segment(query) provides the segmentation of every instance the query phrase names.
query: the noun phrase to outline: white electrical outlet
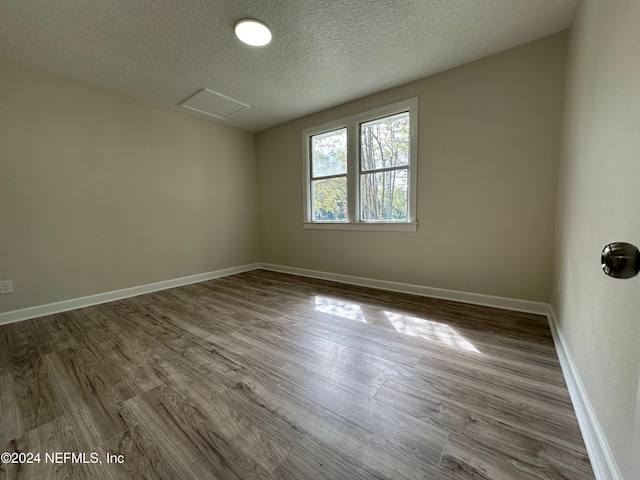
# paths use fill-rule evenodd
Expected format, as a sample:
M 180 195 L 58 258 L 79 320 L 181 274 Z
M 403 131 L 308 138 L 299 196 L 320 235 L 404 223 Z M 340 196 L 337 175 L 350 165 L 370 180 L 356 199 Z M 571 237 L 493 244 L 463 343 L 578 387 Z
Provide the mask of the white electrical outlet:
M 9 294 L 13 293 L 13 285 L 11 280 L 7 280 L 5 281 L 0 281 L 0 295 Z

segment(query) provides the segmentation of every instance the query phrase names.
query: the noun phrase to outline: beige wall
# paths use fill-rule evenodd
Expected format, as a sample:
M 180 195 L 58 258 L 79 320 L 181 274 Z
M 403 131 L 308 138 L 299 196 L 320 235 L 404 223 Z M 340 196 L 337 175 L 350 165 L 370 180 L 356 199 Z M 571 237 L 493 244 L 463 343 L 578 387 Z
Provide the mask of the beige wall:
M 1 312 L 236 266 L 258 261 L 257 185 L 254 135 L 176 111 L 156 107 L 91 86 L 0 60 L 0 280 L 13 279 L 15 294 L 0 296 Z
M 457 290 L 539 301 L 549 301 L 561 115 L 564 81 L 566 33 L 560 33 L 461 67 L 263 131 L 257 135 L 260 216 L 261 260 L 267 263 Z M 409 98 L 419 96 L 418 213 L 418 233 L 303 230 L 301 129 Z
M 635 422 L 634 439 L 630 452 L 640 452 L 640 375 L 638 381 L 638 387 L 636 395 L 636 399 Z M 629 474 L 637 472 L 640 472 L 640 455 L 632 454 L 629 462 L 626 466 L 626 470 Z
M 632 459 L 640 453 L 631 449 L 636 408 L 636 395 L 640 364 L 640 279 L 618 280 L 606 277 L 600 267 L 600 253 L 605 245 L 614 241 L 625 241 L 640 245 L 640 59 L 638 52 L 640 41 L 640 3 L 636 0 L 621 0 L 614 2 L 582 2 L 575 16 L 570 35 L 561 163 L 559 177 L 556 257 L 552 303 L 591 402 L 619 466 L 628 479 L 638 478 L 638 471 L 631 468 Z M 561 280 L 561 294 L 557 289 Z

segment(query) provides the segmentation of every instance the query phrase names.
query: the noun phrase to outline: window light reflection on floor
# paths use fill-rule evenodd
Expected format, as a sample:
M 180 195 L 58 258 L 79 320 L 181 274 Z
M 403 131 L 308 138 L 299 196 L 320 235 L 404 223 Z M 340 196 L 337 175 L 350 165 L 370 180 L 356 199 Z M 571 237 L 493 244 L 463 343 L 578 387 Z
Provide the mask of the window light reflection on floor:
M 315 310 L 322 312 L 365 323 L 366 321 L 359 305 L 321 296 L 315 296 Z
M 384 311 L 385 314 L 396 330 L 400 333 L 433 341 L 458 349 L 475 353 L 481 353 L 473 345 L 449 326 L 443 323 L 403 315 Z

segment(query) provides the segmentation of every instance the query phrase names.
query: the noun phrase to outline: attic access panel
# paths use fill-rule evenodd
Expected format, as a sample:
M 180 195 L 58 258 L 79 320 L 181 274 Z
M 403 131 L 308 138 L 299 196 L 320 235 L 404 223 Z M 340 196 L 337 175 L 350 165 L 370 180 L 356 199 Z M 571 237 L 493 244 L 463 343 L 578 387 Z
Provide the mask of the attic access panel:
M 218 93 L 208 89 L 204 88 L 190 97 L 180 104 L 181 106 L 219 119 L 224 119 L 236 113 L 249 107 L 249 106 Z

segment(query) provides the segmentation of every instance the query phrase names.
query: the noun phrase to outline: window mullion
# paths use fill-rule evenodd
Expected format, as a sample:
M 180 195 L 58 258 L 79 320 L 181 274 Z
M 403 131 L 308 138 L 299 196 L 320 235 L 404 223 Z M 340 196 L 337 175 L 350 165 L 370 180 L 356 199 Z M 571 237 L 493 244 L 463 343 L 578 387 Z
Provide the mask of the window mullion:
M 409 165 L 401 165 L 403 166 L 398 166 L 381 168 L 377 169 L 369 170 L 362 170 L 358 173 L 362 174 L 381 173 L 399 170 L 409 170 Z
M 311 181 L 323 180 L 327 180 L 337 178 L 342 178 L 347 177 L 347 174 L 336 174 L 334 175 L 329 175 L 317 177 L 311 177 Z
M 360 217 L 359 210 L 359 174 L 358 163 L 359 159 L 358 148 L 358 135 L 357 122 L 351 121 L 347 123 L 347 173 L 348 219 L 348 223 L 354 223 L 358 222 Z

